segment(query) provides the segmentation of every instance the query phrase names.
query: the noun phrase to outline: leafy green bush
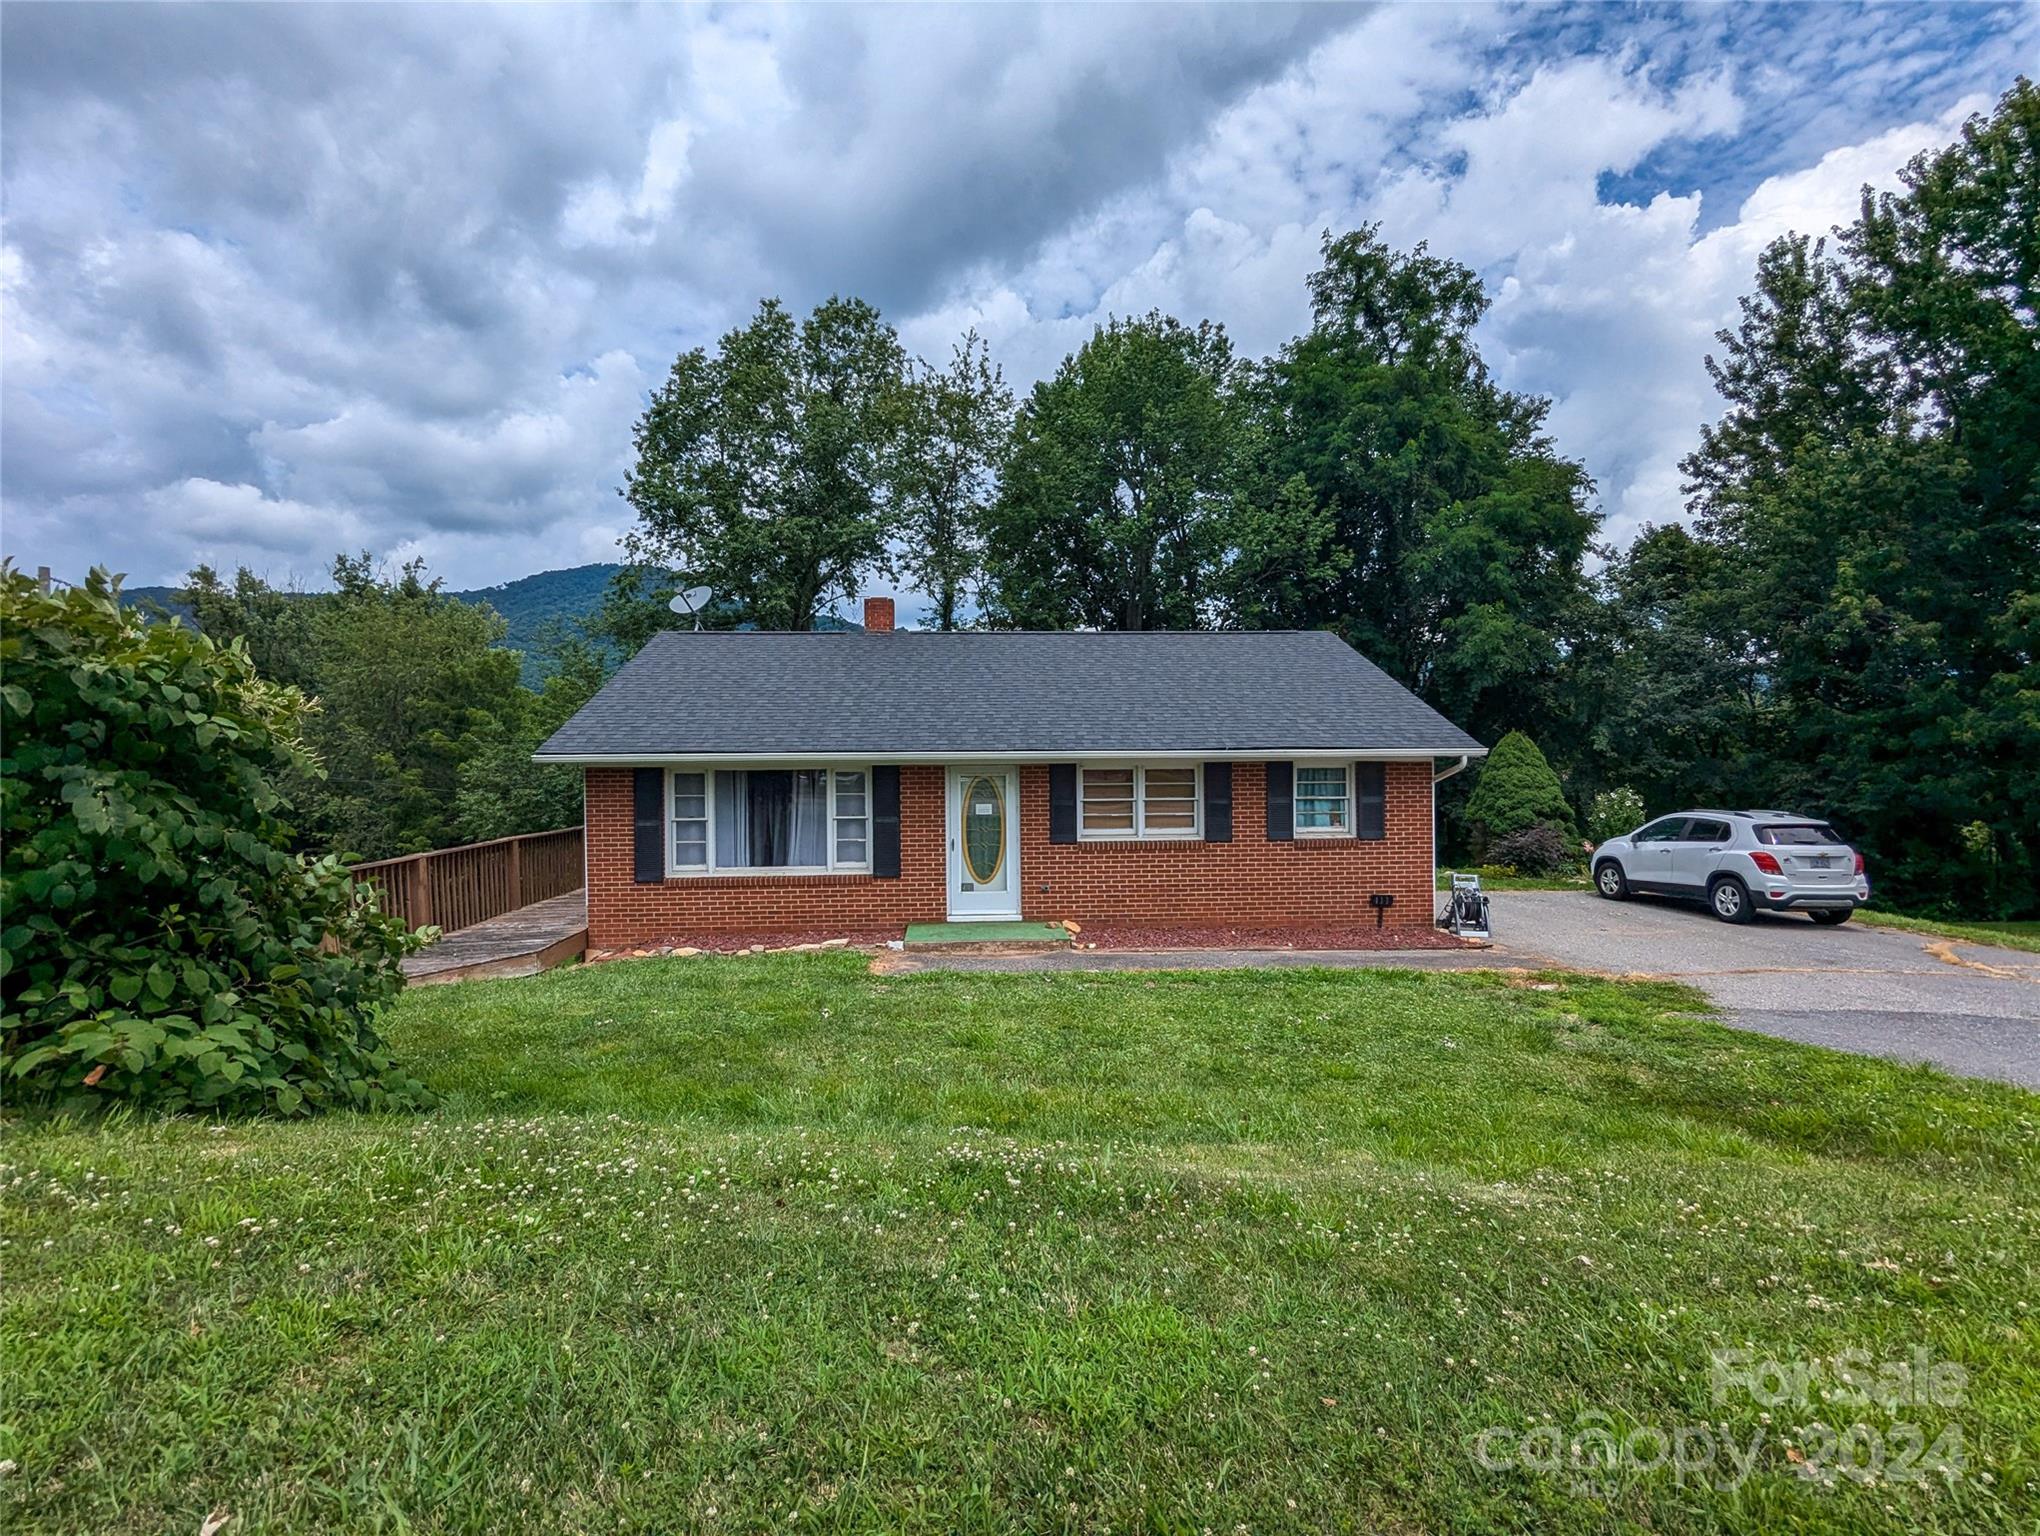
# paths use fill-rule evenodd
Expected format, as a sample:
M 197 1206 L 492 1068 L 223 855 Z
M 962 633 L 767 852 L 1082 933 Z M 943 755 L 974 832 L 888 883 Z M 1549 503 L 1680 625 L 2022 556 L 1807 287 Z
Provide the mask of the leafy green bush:
M 20 1096 L 69 1104 L 120 1101 L 173 1110 L 304 1112 L 316 1107 L 413 1105 L 424 1091 L 396 1069 L 375 1028 L 375 1012 L 401 989 L 400 958 L 421 941 L 376 908 L 371 894 L 330 857 L 314 862 L 290 853 L 276 780 L 289 769 L 315 769 L 300 741 L 308 703 L 296 689 L 259 679 L 242 647 L 225 648 L 178 623 L 147 624 L 118 605 L 113 580 L 95 569 L 85 587 L 47 594 L 10 566 L 0 569 L 0 830 L 5 836 L 0 935 L 0 1072 Z
M 1628 787 L 1619 787 L 1598 793 L 1589 805 L 1587 835 L 1597 845 L 1640 828 L 1646 819 L 1645 804 L 1640 794 Z
M 1577 846 L 1569 842 L 1560 830 L 1548 822 L 1540 822 L 1494 839 L 1487 850 L 1491 859 L 1527 875 L 1548 875 L 1573 866 L 1578 856 Z
M 1577 844 L 1579 836 L 1574 818 L 1558 779 L 1536 744 L 1525 734 L 1512 730 L 1501 739 L 1484 763 L 1463 815 L 1483 852 L 1498 839 L 1544 822 L 1550 824 L 1568 847 Z

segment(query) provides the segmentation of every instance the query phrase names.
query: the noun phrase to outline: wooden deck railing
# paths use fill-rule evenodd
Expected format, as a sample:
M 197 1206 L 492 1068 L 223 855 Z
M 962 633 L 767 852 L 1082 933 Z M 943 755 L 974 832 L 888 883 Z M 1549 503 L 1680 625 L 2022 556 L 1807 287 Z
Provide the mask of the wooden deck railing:
M 435 925 L 450 933 L 546 899 L 578 890 L 584 884 L 583 829 L 577 827 L 524 835 L 354 865 L 354 877 L 375 887 L 383 910 L 401 917 L 410 929 Z

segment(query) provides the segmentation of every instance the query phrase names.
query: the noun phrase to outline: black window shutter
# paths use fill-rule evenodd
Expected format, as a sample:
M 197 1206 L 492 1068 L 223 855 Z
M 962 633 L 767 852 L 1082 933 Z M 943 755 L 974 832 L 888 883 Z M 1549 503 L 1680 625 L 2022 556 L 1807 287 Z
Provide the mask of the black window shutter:
M 1224 844 L 1233 840 L 1232 793 L 1232 764 L 1228 762 L 1208 762 L 1203 765 L 1204 812 L 1204 841 Z
M 877 878 L 896 879 L 900 877 L 901 861 L 901 801 L 900 768 L 894 764 L 872 768 L 872 844 L 870 852 L 872 875 Z
M 1356 837 L 1363 839 L 1379 840 L 1385 836 L 1386 765 L 1378 762 L 1359 762 L 1354 765 Z
M 1049 837 L 1050 843 L 1069 844 L 1077 842 L 1077 766 L 1070 764 L 1056 764 L 1049 767 L 1050 828 Z
M 634 883 L 658 883 L 665 878 L 665 858 L 664 773 L 663 769 L 642 767 L 634 770 Z
M 1294 839 L 1293 763 L 1270 761 L 1266 766 L 1267 837 L 1271 841 L 1288 841 Z

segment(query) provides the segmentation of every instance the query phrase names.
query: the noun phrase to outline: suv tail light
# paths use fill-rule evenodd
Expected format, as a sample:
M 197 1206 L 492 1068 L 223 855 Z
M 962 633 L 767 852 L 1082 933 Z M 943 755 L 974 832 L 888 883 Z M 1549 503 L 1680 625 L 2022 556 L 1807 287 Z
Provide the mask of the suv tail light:
M 1854 874 L 1861 875 L 1865 873 L 1865 860 L 1863 855 L 1859 851 L 1854 856 Z
M 1758 850 L 1749 855 L 1753 864 L 1760 870 L 1770 875 L 1782 875 L 1782 868 L 1777 858 L 1769 852 Z

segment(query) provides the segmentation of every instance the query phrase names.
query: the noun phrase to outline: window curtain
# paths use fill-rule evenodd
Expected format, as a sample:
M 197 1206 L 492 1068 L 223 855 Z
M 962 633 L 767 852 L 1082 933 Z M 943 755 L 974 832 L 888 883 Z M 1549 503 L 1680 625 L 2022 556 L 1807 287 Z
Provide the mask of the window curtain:
M 825 770 L 726 770 L 715 773 L 716 866 L 728 869 L 801 867 L 824 868 L 828 866 L 829 809 L 828 778 Z
M 799 867 L 827 867 L 829 862 L 827 841 L 829 808 L 827 773 L 822 770 L 800 770 L 793 775 L 791 817 L 790 855 L 783 862 Z
M 724 868 L 747 868 L 752 866 L 747 784 L 748 773 L 740 770 L 715 772 L 716 864 Z
M 783 770 L 746 771 L 745 781 L 749 825 L 751 865 L 755 867 L 783 867 L 787 862 L 792 774 Z

